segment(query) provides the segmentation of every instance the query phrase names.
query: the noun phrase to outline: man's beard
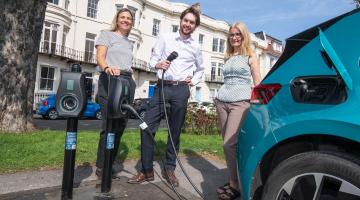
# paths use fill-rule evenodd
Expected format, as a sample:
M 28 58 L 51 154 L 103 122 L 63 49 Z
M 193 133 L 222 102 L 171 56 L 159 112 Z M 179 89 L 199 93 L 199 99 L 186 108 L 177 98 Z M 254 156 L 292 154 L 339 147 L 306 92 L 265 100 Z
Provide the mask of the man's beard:
M 183 28 L 180 28 L 180 32 L 184 35 L 186 36 L 190 36 L 194 31 L 195 30 L 191 30 L 189 33 L 185 33 L 183 30 Z

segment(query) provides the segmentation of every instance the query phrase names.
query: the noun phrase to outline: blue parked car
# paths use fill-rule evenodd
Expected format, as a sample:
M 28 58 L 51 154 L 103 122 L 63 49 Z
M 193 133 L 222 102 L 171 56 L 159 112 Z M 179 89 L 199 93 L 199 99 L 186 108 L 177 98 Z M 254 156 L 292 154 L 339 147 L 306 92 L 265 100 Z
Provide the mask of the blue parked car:
M 38 107 L 37 114 L 41 115 L 43 118 L 47 119 L 51 119 L 53 120 L 58 118 L 58 112 L 56 111 L 55 104 L 56 95 L 54 94 L 53 94 L 48 97 L 40 102 L 39 101 Z M 99 104 L 98 104 L 94 102 L 88 101 L 85 109 L 82 114 L 83 117 L 95 118 L 101 120 L 102 118 L 101 112 Z
M 360 9 L 356 9 L 350 12 L 325 22 L 287 39 L 285 51 L 278 61 L 259 86 L 254 88 L 251 99 L 252 104 L 243 126 L 239 134 L 238 153 L 238 168 L 244 200 L 254 199 L 271 200 L 320 200 L 324 199 L 339 200 L 360 200 Z

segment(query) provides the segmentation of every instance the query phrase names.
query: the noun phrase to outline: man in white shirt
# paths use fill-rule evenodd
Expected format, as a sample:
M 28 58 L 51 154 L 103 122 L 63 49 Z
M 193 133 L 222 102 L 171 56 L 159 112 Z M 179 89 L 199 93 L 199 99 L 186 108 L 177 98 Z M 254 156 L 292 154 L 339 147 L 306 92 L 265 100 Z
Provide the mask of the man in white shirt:
M 194 7 L 190 7 L 182 12 L 180 19 L 180 28 L 179 32 L 166 35 L 159 38 L 153 49 L 150 61 L 150 67 L 157 69 L 158 84 L 155 88 L 154 96 L 151 99 L 146 113 L 145 120 L 151 133 L 154 137 L 161 120 L 165 112 L 162 97 L 161 84 L 163 81 L 164 85 L 163 90 L 166 102 L 170 104 L 169 122 L 170 130 L 177 153 L 179 151 L 179 138 L 186 114 L 188 99 L 190 96 L 190 91 L 189 87 L 199 83 L 203 75 L 204 69 L 202 55 L 198 42 L 193 39 L 191 35 L 200 23 L 200 14 L 198 8 Z M 154 143 L 151 135 L 142 130 L 141 133 L 141 153 L 142 169 L 139 173 L 128 180 L 129 183 L 141 183 L 145 181 L 150 181 L 154 180 L 153 163 L 153 147 Z M 168 182 L 175 186 L 180 185 L 176 177 L 174 172 L 176 165 L 176 154 L 172 146 L 170 139 L 168 139 L 167 146 L 165 169 L 163 176 Z M 170 63 L 166 58 L 174 51 L 178 52 L 178 57 Z M 162 73 L 164 73 L 164 80 L 162 80 Z M 194 72 L 194 65 L 196 68 Z

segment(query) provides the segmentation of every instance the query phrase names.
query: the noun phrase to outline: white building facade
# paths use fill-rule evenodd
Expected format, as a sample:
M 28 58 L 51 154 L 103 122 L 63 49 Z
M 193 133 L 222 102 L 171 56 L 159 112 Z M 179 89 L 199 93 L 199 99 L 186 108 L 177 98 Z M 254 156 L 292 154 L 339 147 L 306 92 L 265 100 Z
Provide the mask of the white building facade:
M 48 0 L 43 32 L 39 51 L 35 90 L 35 102 L 51 93 L 55 93 L 59 84 L 60 74 L 62 70 L 69 70 L 71 65 L 79 62 L 87 76 L 87 89 L 92 92 L 88 94 L 94 99 L 97 89 L 97 81 L 99 73 L 96 69 L 95 50 L 94 43 L 101 30 L 109 29 L 114 16 L 118 9 L 125 7 L 133 11 L 135 15 L 133 28 L 129 36 L 130 40 L 134 42 L 134 57 L 133 68 L 137 84 L 135 98 L 145 98 L 151 96 L 157 79 L 154 71 L 148 68 L 148 63 L 153 45 L 160 34 L 178 31 L 181 12 L 190 5 L 172 2 L 165 0 Z M 190 101 L 211 102 L 223 82 L 222 69 L 224 62 L 224 53 L 226 49 L 226 41 L 229 24 L 201 14 L 201 24 L 191 36 L 201 44 L 205 68 L 203 80 L 191 89 L 192 93 Z M 254 49 L 259 57 L 262 71 L 265 69 L 264 60 L 268 59 L 263 52 L 268 46 L 267 41 L 252 34 L 251 37 Z

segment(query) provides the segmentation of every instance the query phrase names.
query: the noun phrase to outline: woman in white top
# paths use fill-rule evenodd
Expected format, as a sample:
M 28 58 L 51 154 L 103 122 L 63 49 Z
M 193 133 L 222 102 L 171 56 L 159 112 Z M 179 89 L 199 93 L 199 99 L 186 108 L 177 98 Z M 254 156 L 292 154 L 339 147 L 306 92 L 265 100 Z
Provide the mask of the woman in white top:
M 130 85 L 129 91 L 131 102 L 133 101 L 136 85 L 132 77 L 132 69 L 131 69 L 133 58 L 132 49 L 133 51 L 133 43 L 127 38 L 132 28 L 132 22 L 133 16 L 131 10 L 124 8 L 118 11 L 115 16 L 113 22 L 112 27 L 110 31 L 102 31 L 96 41 L 95 44 L 97 50 L 96 57 L 98 66 L 101 73 L 100 73 L 98 85 L 98 99 L 103 117 L 98 148 L 96 167 L 97 165 L 96 174 L 100 180 L 104 161 L 104 154 L 106 143 L 106 124 L 108 93 L 113 91 L 108 91 L 108 80 L 109 76 L 120 76 L 123 78 L 128 80 Z M 114 142 L 114 148 L 112 156 L 112 162 L 114 162 L 117 155 L 121 137 L 126 126 L 128 118 L 112 119 L 111 130 L 115 133 Z M 116 177 L 114 170 L 113 172 L 113 178 Z

